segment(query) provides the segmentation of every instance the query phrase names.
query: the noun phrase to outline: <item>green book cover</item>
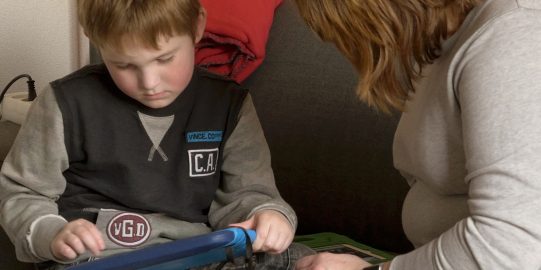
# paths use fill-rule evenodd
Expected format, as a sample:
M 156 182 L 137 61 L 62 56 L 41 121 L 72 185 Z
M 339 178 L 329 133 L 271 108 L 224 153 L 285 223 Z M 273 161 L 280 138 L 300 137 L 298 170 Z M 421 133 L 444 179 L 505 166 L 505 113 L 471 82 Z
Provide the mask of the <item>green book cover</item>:
M 366 245 L 357 242 L 346 236 L 330 232 L 321 233 L 306 235 L 299 235 L 294 238 L 295 242 L 303 244 L 313 249 L 318 252 L 346 253 L 358 256 L 370 263 L 375 264 L 390 260 L 395 256 L 394 254 L 376 249 Z

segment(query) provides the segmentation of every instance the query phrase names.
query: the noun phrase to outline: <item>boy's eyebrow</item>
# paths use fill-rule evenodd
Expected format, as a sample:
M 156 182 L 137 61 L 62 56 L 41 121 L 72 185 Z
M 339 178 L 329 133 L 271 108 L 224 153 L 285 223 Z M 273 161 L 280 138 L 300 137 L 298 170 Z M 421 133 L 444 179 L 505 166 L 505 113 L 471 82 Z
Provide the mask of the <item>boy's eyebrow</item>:
M 168 55 L 173 54 L 180 49 L 180 47 L 176 47 L 172 49 L 171 50 L 164 53 L 156 57 L 156 59 L 159 58 L 161 58 L 165 56 L 170 56 Z
M 157 59 L 168 56 L 172 54 L 173 54 L 181 48 L 179 47 L 177 47 L 155 57 L 154 59 Z M 113 64 L 124 64 L 127 62 L 120 60 L 112 60 L 108 61 L 111 62 Z

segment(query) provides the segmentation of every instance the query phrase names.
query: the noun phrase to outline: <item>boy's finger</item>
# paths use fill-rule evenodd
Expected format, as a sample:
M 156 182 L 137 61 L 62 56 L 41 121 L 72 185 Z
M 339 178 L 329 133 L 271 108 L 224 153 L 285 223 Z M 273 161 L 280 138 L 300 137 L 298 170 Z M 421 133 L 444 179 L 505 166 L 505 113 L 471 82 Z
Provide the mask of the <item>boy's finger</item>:
M 84 244 L 82 239 L 80 239 L 78 235 L 74 234 L 70 234 L 66 236 L 65 241 L 68 246 L 74 251 L 78 254 L 81 254 L 85 252 L 86 251 L 85 244 Z
M 254 229 L 254 219 L 253 217 L 249 219 L 239 223 L 230 224 L 229 226 L 232 227 L 241 227 L 247 230 L 250 229 Z
M 272 243 L 269 242 L 269 249 L 270 253 L 277 254 L 284 252 L 288 247 L 290 243 L 288 240 L 287 236 L 282 233 L 277 233 Z
M 105 244 L 101 233 L 97 227 L 93 224 L 90 230 L 98 246 L 99 250 L 104 250 L 105 248 Z
M 262 246 L 265 240 L 258 235 L 257 235 L 255 240 L 252 244 L 252 249 L 256 252 L 261 251 Z
M 79 236 L 84 244 L 85 247 L 94 255 L 99 255 L 101 250 L 99 242 L 95 237 L 94 233 L 90 230 L 87 230 L 87 231 Z
M 58 256 L 60 259 L 67 260 L 71 260 L 76 258 L 77 257 L 77 253 L 67 244 L 64 243 L 60 244 L 59 243 L 57 250 L 58 250 L 58 254 L 54 256 Z
M 253 244 L 253 247 L 255 251 L 266 251 L 262 249 L 265 247 L 267 240 L 269 234 L 268 229 L 269 231 L 269 226 L 258 226 L 256 229 L 256 240 Z
M 275 239 L 279 236 L 270 232 L 269 232 L 268 236 L 265 241 L 263 245 L 263 251 L 272 252 L 276 251 L 277 241 L 277 239 Z

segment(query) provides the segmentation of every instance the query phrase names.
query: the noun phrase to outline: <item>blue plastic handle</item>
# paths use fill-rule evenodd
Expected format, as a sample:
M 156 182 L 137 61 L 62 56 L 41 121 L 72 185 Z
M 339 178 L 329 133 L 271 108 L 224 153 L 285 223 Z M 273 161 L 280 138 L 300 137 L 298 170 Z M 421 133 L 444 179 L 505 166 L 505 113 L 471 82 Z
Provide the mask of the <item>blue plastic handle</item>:
M 242 229 L 238 228 L 228 228 L 206 234 L 182 239 L 112 256 L 66 268 L 70 270 L 88 270 L 99 269 L 103 270 L 132 269 L 142 269 L 146 270 L 155 269 L 186 269 L 227 260 L 225 249 L 231 247 L 235 257 L 246 255 L 246 235 Z M 256 232 L 252 230 L 246 230 L 247 233 L 252 243 L 256 238 Z

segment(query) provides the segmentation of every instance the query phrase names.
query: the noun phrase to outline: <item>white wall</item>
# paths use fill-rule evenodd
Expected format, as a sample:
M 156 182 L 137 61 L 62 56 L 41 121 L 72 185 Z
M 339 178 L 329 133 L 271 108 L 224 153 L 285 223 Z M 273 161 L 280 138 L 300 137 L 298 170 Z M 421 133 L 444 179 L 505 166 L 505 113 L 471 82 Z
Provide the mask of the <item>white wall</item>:
M 36 88 L 38 92 L 50 82 L 67 74 L 88 62 L 88 40 L 81 35 L 76 16 L 76 0 L 0 0 L 0 92 L 15 76 L 26 73 L 30 75 L 36 82 Z M 26 89 L 26 79 L 20 79 L 10 88 L 9 92 L 20 91 Z

